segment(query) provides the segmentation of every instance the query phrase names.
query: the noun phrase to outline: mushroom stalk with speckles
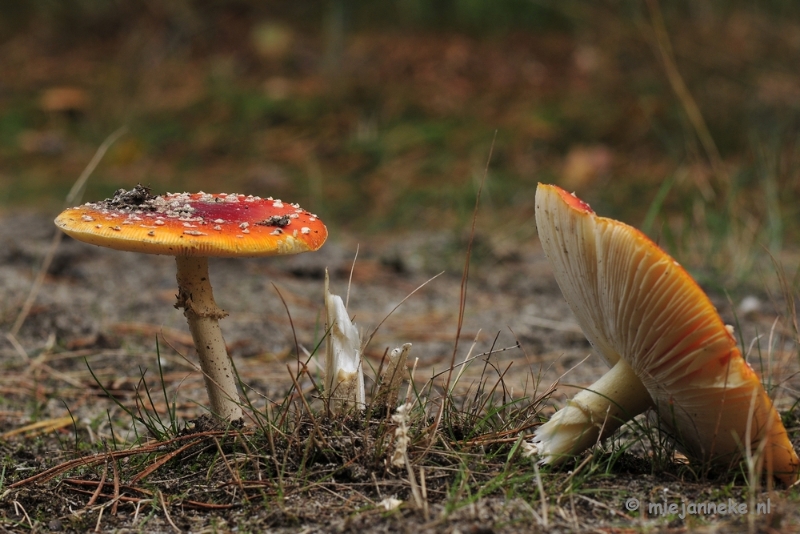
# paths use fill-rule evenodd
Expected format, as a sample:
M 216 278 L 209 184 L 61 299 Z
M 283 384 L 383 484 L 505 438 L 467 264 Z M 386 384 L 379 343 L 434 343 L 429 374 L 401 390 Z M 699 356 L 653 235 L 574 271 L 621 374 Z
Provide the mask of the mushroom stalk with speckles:
M 208 257 L 199 257 L 177 256 L 176 260 L 177 266 L 178 300 L 175 306 L 184 310 L 199 358 L 210 402 L 211 412 L 223 420 L 234 421 L 242 419 L 243 413 L 238 401 L 237 383 L 231 360 L 230 361 L 218 321 L 228 314 L 219 308 L 214 300 L 208 272 Z

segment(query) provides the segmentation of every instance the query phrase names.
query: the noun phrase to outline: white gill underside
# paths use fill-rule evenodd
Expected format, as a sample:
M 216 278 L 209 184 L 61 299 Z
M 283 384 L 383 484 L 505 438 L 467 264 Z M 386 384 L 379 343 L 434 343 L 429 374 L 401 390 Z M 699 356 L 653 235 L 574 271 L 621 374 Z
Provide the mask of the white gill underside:
M 536 219 L 541 242 L 565 298 L 589 341 L 610 366 L 623 355 L 655 396 L 664 391 L 667 396 L 686 390 L 726 383 L 725 371 L 714 373 L 708 378 L 693 375 L 718 359 L 719 355 L 735 350 L 735 341 L 720 325 L 720 320 L 707 298 L 698 299 L 699 288 L 693 283 L 686 284 L 687 277 L 679 265 L 636 230 L 622 223 L 588 214 L 576 217 L 556 192 L 537 193 Z M 728 386 L 734 385 L 732 376 L 727 379 Z

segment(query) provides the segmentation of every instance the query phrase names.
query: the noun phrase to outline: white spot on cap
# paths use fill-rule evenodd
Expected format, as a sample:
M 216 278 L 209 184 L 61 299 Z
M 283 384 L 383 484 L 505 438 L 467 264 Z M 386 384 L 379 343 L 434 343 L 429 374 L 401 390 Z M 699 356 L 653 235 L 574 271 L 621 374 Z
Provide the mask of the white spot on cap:
M 240 228 L 245 229 L 249 227 L 249 223 L 247 222 L 242 222 L 239 226 Z
M 187 235 L 194 236 L 204 236 L 209 234 L 207 234 L 202 232 L 190 230 L 185 230 L 183 233 Z
M 221 231 L 222 229 L 223 228 L 219 225 L 216 225 L 212 227 L 213 229 L 217 231 Z
M 155 234 L 153 230 L 152 230 L 148 232 L 148 236 L 154 236 Z
M 301 233 L 304 234 L 310 234 L 310 228 L 306 227 L 302 227 L 301 229 Z
M 246 228 L 241 231 L 245 234 L 249 234 L 250 233 L 249 229 Z
M 296 238 L 298 234 L 298 232 L 296 229 L 294 230 L 292 235 Z
M 223 219 L 217 219 L 213 221 L 213 222 L 217 224 L 221 224 L 225 222 Z
M 281 229 L 277 228 L 271 232 L 270 235 L 278 236 L 283 234 L 283 232 Z
M 111 230 L 117 231 L 121 231 L 121 230 L 120 226 L 115 226 L 111 228 L 113 229 Z
M 275 200 L 273 203 L 273 207 L 275 208 L 279 208 L 279 209 L 284 207 L 283 203 L 279 200 Z
M 93 219 L 92 217 L 87 215 L 84 215 L 80 218 L 85 222 L 90 222 L 94 221 L 94 217 Z
M 164 220 L 160 219 L 158 219 L 153 223 L 159 226 L 163 225 L 165 224 Z

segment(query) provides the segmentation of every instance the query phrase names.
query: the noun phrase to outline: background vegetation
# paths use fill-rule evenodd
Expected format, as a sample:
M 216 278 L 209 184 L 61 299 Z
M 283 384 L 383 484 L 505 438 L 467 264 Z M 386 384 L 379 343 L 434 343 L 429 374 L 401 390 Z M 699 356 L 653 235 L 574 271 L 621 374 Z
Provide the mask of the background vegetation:
M 157 190 L 234 190 L 294 199 L 325 217 L 333 227 L 358 232 L 413 230 L 438 224 L 463 229 L 494 139 L 483 222 L 522 242 L 533 237 L 533 195 L 537 181 L 560 183 L 588 199 L 599 212 L 642 226 L 688 265 L 706 267 L 715 280 L 733 286 L 751 276 L 765 248 L 776 254 L 797 240 L 799 177 L 797 147 L 800 103 L 800 18 L 793 2 L 672 2 L 659 8 L 654 2 L 399 0 L 377 3 L 357 0 L 294 3 L 239 0 L 152 2 L 80 0 L 42 1 L 3 3 L 0 15 L 0 205 L 58 209 L 66 191 L 102 140 L 122 124 L 129 128 L 94 175 L 86 198 L 98 198 L 141 181 Z

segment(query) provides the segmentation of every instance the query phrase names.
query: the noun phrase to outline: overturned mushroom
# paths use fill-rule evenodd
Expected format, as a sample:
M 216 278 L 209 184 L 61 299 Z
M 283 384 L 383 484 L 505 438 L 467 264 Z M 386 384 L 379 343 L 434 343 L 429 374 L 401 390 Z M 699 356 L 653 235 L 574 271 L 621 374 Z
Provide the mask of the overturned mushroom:
M 235 377 L 218 322 L 228 314 L 215 305 L 208 273 L 208 257 L 252 257 L 300 253 L 317 249 L 326 241 L 327 229 L 317 217 L 296 205 L 269 198 L 231 194 L 184 193 L 153 196 L 149 189 L 139 185 L 130 191 L 120 190 L 110 199 L 65 210 L 56 218 L 55 223 L 60 229 L 77 240 L 118 250 L 175 256 L 177 264 L 178 300 L 175 307 L 183 308 L 195 343 L 210 400 L 212 413 L 224 420 L 235 421 L 244 417 L 239 403 Z
M 536 194 L 536 222 L 542 246 L 553 268 L 558 284 L 590 343 L 612 368 L 605 376 L 581 392 L 535 432 L 533 442 L 543 463 L 556 463 L 593 445 L 641 412 L 653 407 L 679 447 L 692 459 L 724 467 L 740 460 L 744 451 L 760 453 L 759 473 L 764 469 L 788 484 L 796 480 L 800 464 L 779 416 L 754 371 L 743 358 L 732 335 L 705 294 L 683 268 L 638 230 L 615 220 L 596 216 L 587 203 L 555 186 L 540 184 Z

